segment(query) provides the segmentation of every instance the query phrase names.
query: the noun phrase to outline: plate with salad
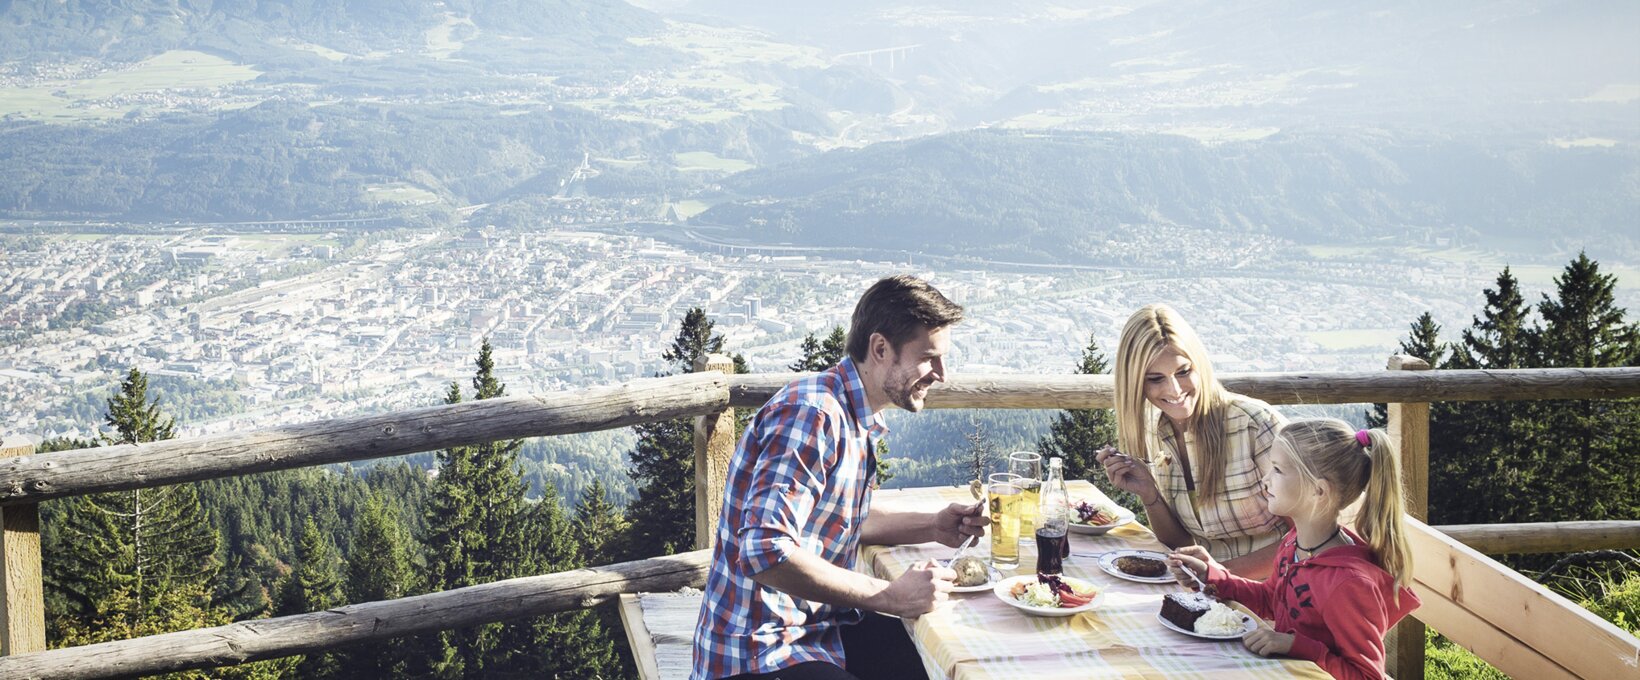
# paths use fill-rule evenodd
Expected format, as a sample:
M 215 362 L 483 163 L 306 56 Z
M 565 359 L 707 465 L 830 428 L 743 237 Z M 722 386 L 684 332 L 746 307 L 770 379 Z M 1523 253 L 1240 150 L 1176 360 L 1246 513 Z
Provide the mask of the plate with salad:
M 1069 523 L 1069 530 L 1074 533 L 1089 535 L 1101 535 L 1116 527 L 1132 522 L 1136 517 L 1134 512 L 1113 504 L 1108 505 L 1091 503 L 1086 500 L 1080 500 L 1073 505 Z
M 1001 580 L 993 588 L 994 594 L 1004 602 L 1031 615 L 1051 617 L 1065 617 L 1093 609 L 1098 605 L 1104 592 L 1086 580 L 1058 575 L 1020 575 Z

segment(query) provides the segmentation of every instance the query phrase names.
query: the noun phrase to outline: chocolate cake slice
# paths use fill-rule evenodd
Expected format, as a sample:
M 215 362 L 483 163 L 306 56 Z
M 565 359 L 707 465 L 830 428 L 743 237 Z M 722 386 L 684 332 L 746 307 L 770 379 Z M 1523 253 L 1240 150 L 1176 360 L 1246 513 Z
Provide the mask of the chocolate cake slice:
M 1208 612 L 1214 602 L 1210 597 L 1198 592 L 1178 593 L 1168 593 L 1164 598 L 1161 613 L 1163 618 L 1185 630 L 1194 631 L 1196 621 Z

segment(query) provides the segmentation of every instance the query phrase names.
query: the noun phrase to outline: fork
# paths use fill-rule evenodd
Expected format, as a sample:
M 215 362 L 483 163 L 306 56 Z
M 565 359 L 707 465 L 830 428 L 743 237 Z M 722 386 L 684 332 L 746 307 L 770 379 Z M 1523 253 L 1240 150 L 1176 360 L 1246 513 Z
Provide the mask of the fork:
M 977 542 L 978 535 L 970 535 L 966 540 L 959 545 L 956 552 L 950 557 L 946 563 L 948 565 L 954 564 L 956 560 L 963 556 L 967 549 Z

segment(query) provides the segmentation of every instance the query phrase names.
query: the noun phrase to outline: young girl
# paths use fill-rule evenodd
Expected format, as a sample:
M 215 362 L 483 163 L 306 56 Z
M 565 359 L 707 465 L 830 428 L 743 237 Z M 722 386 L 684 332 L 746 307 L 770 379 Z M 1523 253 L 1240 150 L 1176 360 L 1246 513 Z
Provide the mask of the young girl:
M 1411 557 L 1405 534 L 1398 454 L 1383 430 L 1357 431 L 1339 419 L 1316 419 L 1291 422 L 1280 430 L 1264 485 L 1271 512 L 1291 519 L 1295 528 L 1285 535 L 1276 554 L 1273 574 L 1262 582 L 1233 576 L 1198 546 L 1185 547 L 1169 556 L 1175 579 L 1188 587 L 1193 583 L 1183 569 L 1190 569 L 1216 589 L 1219 598 L 1240 602 L 1261 617 L 1274 620 L 1274 628 L 1261 627 L 1244 638 L 1246 647 L 1263 656 L 1282 655 L 1313 661 L 1336 678 L 1384 678 L 1384 636 L 1387 630 L 1421 604 L 1409 587 Z M 1365 498 L 1355 521 L 1359 534 L 1339 525 L 1339 513 L 1365 491 Z

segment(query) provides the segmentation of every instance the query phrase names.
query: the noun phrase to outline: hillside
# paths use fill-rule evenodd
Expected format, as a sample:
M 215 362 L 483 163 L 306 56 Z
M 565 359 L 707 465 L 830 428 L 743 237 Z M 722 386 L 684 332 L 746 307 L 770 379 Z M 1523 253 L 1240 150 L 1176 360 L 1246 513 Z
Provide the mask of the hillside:
M 1272 235 L 1302 242 L 1387 237 L 1435 238 L 1594 237 L 1632 243 L 1631 227 L 1640 221 L 1640 153 L 1628 148 L 1559 148 L 1546 144 L 1484 145 L 1457 140 L 1410 140 L 1372 134 L 1282 134 L 1263 140 L 1208 146 L 1179 136 L 1102 133 L 1031 133 L 979 130 L 827 154 L 740 174 L 722 182 L 729 199 L 695 218 L 700 225 L 718 225 L 742 240 L 820 246 L 860 246 L 1050 262 L 1099 262 L 1106 241 L 1143 240 L 1157 227 Z

